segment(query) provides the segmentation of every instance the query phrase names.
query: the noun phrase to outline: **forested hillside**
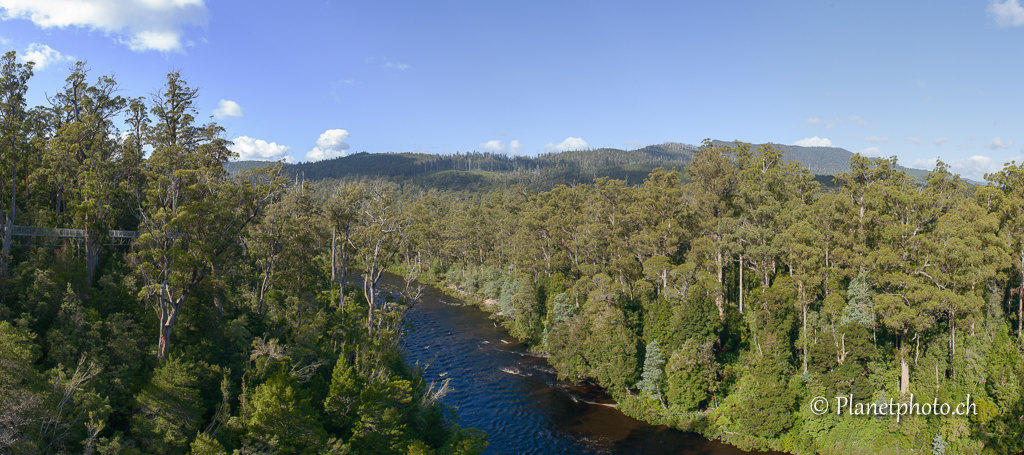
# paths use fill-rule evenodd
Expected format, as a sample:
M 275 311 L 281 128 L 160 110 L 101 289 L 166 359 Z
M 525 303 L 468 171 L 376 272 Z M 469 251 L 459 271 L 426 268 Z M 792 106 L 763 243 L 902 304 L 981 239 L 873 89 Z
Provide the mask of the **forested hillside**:
M 277 165 L 229 174 L 222 167 L 233 156 L 219 126 L 195 120 L 198 93 L 176 72 L 168 75 L 165 87 L 147 98 L 123 97 L 113 76 L 93 78 L 84 64 L 74 66 L 63 87 L 49 88 L 51 105 L 27 108 L 25 98 L 34 65 L 19 63 L 13 51 L 0 58 L 0 196 L 2 252 L 0 256 L 0 454 L 290 454 L 357 453 L 476 454 L 486 449 L 486 434 L 460 428 L 453 410 L 439 403 L 447 384 L 426 382 L 415 367 L 404 364 L 398 348 L 404 310 L 417 294 L 404 286 L 382 288 L 379 275 L 395 256 L 394 231 L 379 216 L 392 210 L 396 189 L 381 183 L 338 210 L 323 204 L 308 184 L 287 179 Z M 372 279 L 343 293 L 348 262 L 335 260 L 330 222 L 345 219 L 347 247 Z M 74 229 L 23 229 L 19 226 Z
M 576 184 L 587 183 L 598 177 L 616 178 L 639 183 L 655 168 L 661 166 L 681 168 L 689 162 L 696 147 L 686 144 L 666 143 L 637 150 L 599 149 L 571 151 L 542 154 L 535 157 L 519 156 L 485 152 L 474 152 L 440 155 L 413 153 L 394 153 L 372 154 L 362 152 L 323 161 L 284 165 L 285 172 L 293 178 L 308 179 L 313 181 L 387 178 L 393 181 L 411 184 L 424 188 L 452 190 L 493 190 L 519 184 L 538 191 L 550 188 L 558 184 Z M 225 168 L 232 173 L 245 169 L 267 165 L 261 162 L 227 162 Z
M 657 167 L 682 169 L 691 162 L 698 148 L 688 144 L 668 142 L 630 151 L 606 148 L 548 153 L 533 157 L 475 152 L 441 155 L 414 153 L 396 153 L 371 154 L 363 152 L 323 161 L 283 165 L 289 176 L 316 181 L 361 178 L 385 178 L 410 183 L 421 187 L 451 190 L 492 190 L 520 184 L 536 191 L 542 191 L 559 184 L 570 185 L 589 183 L 595 178 L 606 177 L 638 184 Z M 822 185 L 833 186 L 833 175 L 850 171 L 849 163 L 854 154 L 841 148 L 769 144 L 781 150 L 784 162 L 797 162 L 807 168 Z M 226 162 L 225 168 L 230 172 L 266 165 L 257 161 Z M 922 179 L 928 172 L 896 165 L 896 169 L 905 171 Z M 711 141 L 715 146 L 736 147 L 739 142 Z
M 587 185 L 559 186 L 538 193 L 521 187 L 487 193 L 422 191 L 404 194 L 415 223 L 403 252 L 405 266 L 447 285 L 455 293 L 498 302 L 490 307 L 511 333 L 546 354 L 563 379 L 597 383 L 615 396 L 622 411 L 651 422 L 699 432 L 748 449 L 773 449 L 799 453 L 1015 453 L 1024 449 L 1024 325 L 1024 254 L 1021 208 L 1024 204 L 1024 167 L 1015 164 L 990 177 L 994 183 L 981 188 L 966 184 L 940 162 L 924 184 L 895 167 L 895 159 L 851 158 L 851 171 L 837 175 L 839 192 L 823 193 L 808 171 L 796 163 L 783 164 L 781 151 L 771 146 L 726 148 L 706 141 L 683 174 L 658 169 L 640 186 L 602 177 Z M 974 403 L 970 415 L 863 416 L 812 413 L 813 397 L 845 397 L 861 403 Z

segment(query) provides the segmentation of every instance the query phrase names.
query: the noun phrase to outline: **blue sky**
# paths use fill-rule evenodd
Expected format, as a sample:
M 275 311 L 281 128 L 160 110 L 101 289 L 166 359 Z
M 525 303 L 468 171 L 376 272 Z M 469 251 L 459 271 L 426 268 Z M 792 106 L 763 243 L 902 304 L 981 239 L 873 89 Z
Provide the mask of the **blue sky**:
M 0 0 L 0 46 L 37 61 L 29 102 L 45 105 L 45 95 L 59 91 L 73 60 L 87 60 L 94 77 L 114 73 L 126 96 L 144 96 L 160 88 L 169 70 L 178 69 L 192 86 L 200 87 L 199 117 L 214 116 L 243 157 L 310 161 L 359 151 L 452 153 L 473 150 L 532 155 L 546 151 L 582 147 L 632 148 L 669 141 L 697 144 L 705 138 L 791 144 L 832 145 L 874 156 L 896 155 L 904 165 L 929 168 L 940 158 L 966 177 L 977 179 L 1024 154 L 1024 10 L 1017 0 L 914 1 L 700 2 L 403 2 L 253 1 L 159 0 Z

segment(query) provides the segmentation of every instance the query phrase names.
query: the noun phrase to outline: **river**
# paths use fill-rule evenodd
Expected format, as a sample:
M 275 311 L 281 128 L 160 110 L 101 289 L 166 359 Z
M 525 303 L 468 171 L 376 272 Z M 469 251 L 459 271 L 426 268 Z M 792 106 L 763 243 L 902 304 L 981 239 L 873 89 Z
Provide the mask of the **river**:
M 420 303 L 408 312 L 407 319 L 412 325 L 404 340 L 407 361 L 424 366 L 424 377 L 432 382 L 451 378 L 452 390 L 441 401 L 456 408 L 463 427 L 475 427 L 488 432 L 490 445 L 487 453 L 508 455 L 521 454 L 676 454 L 727 455 L 748 453 L 728 445 L 706 439 L 699 435 L 648 424 L 626 416 L 609 406 L 591 403 L 610 402 L 609 398 L 598 389 L 578 387 L 557 379 L 554 371 L 543 358 L 531 356 L 522 345 L 489 319 L 487 313 L 428 286 Z

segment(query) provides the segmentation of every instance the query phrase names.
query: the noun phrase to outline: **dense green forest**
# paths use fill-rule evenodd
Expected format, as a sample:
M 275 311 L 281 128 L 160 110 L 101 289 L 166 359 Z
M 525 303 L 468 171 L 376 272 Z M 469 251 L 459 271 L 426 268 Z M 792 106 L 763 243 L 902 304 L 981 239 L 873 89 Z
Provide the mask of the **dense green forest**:
M 773 449 L 799 453 L 1015 453 L 1024 448 L 1024 360 L 1022 322 L 1024 311 L 1024 166 L 1012 165 L 989 177 L 992 183 L 982 187 L 967 184 L 940 162 L 924 182 L 896 168 L 895 159 L 851 158 L 851 171 L 835 176 L 839 191 L 824 192 L 798 163 L 784 163 L 777 147 L 727 146 L 705 142 L 683 173 L 657 169 L 640 186 L 602 177 L 587 185 L 559 186 L 537 193 L 518 187 L 486 194 L 422 192 L 410 196 L 416 224 L 405 253 L 410 268 L 422 269 L 456 293 L 491 300 L 496 317 L 516 336 L 544 353 L 563 379 L 595 382 L 616 397 L 621 411 L 652 422 L 698 432 L 749 449 Z M 814 415 L 810 406 L 813 397 L 846 397 L 865 403 L 960 403 L 970 395 L 971 415 L 887 416 Z
M 417 296 L 408 286 L 382 287 L 379 275 L 395 256 L 397 241 L 391 217 L 396 189 L 381 183 L 333 213 L 309 185 L 286 178 L 278 165 L 228 175 L 223 166 L 233 156 L 219 126 L 195 121 L 197 94 L 177 72 L 168 75 L 165 87 L 147 98 L 123 97 L 113 76 L 92 79 L 86 66 L 79 62 L 47 105 L 28 109 L 25 98 L 34 65 L 19 63 L 13 51 L 0 59 L 0 204 L 3 250 L 0 259 L 0 454 L 182 454 L 361 453 L 476 454 L 487 448 L 486 436 L 477 430 L 460 428 L 454 411 L 439 402 L 448 384 L 425 382 L 416 367 L 404 364 L 399 348 L 403 311 Z M 336 265 L 330 228 L 334 214 L 346 219 L 348 247 L 370 279 L 344 293 L 345 274 Z M 80 229 L 75 236 L 54 237 L 55 230 L 26 236 L 19 226 Z
M 795 453 L 1012 453 L 1024 450 L 1024 168 L 1012 163 L 982 187 L 964 182 L 941 162 L 922 181 L 888 160 L 853 156 L 829 187 L 775 146 L 705 141 L 701 147 L 650 147 L 631 158 L 614 151 L 592 150 L 529 158 L 482 154 L 447 156 L 361 154 L 287 171 L 280 165 L 231 170 L 229 150 L 218 125 L 195 122 L 196 92 L 175 72 L 156 96 L 123 99 L 112 76 L 90 81 L 86 67 L 78 64 L 47 107 L 28 108 L 23 100 L 32 69 L 6 54 L 0 75 L 0 204 L 3 244 L 0 272 L 0 453 L 480 453 L 487 436 L 459 426 L 456 413 L 439 402 L 448 387 L 427 382 L 401 359 L 402 315 L 418 296 L 417 279 L 487 304 L 508 331 L 548 357 L 562 379 L 591 382 L 607 389 L 627 415 L 716 438 L 746 449 L 775 449 Z M 850 396 L 859 403 L 906 402 L 960 402 L 970 395 L 976 414 L 891 417 L 814 414 L 812 398 Z M 82 238 L 14 236 L 16 225 L 84 229 Z M 111 229 L 139 232 L 131 244 L 116 243 Z M 327 170 L 338 163 L 354 163 L 342 174 Z

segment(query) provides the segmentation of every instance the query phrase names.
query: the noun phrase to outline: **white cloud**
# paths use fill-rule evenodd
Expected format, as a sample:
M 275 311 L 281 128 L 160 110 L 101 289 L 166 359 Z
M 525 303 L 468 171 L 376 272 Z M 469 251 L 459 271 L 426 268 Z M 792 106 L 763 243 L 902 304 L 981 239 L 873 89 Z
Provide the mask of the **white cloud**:
M 519 140 L 512 140 L 509 146 L 509 150 L 512 155 L 522 155 L 524 152 L 524 147 Z
M 221 99 L 218 104 L 218 108 L 213 111 L 213 114 L 216 118 L 221 119 L 225 117 L 242 117 L 244 113 L 241 107 L 234 101 Z
M 996 23 L 1000 26 L 1015 26 L 1024 25 L 1024 8 L 1022 8 L 1017 0 L 1007 0 L 1001 3 L 995 2 L 988 6 L 988 11 L 995 16 Z
M 410 66 L 410 65 L 402 63 L 387 61 L 384 66 L 384 68 L 391 68 L 401 70 L 405 70 L 411 67 Z
M 917 78 L 916 83 L 919 87 L 926 87 L 926 83 L 922 80 Z
M 506 154 L 508 151 L 507 147 L 499 140 L 493 140 L 483 143 L 479 144 L 479 147 L 484 150 L 489 152 L 494 153 Z
M 935 145 L 940 146 L 944 144 L 949 142 L 948 138 L 944 137 L 939 137 L 934 140 Z
M 876 143 L 888 143 L 889 139 L 885 136 L 881 137 L 874 136 L 870 136 L 865 138 L 866 141 Z
M 644 147 L 644 144 L 637 140 L 629 140 L 624 143 L 624 146 L 633 148 L 634 149 L 639 149 Z
M 155 50 L 164 52 L 182 50 L 183 26 L 206 26 L 209 11 L 202 0 L 53 0 L 49 1 L 29 0 L 0 0 L 0 16 L 4 19 L 27 19 L 44 29 L 52 28 L 79 27 L 97 30 L 117 36 L 117 40 L 135 51 Z
M 882 156 L 879 147 L 870 147 L 865 149 L 854 152 L 861 155 L 865 157 L 873 158 Z
M 918 138 L 914 137 L 908 137 L 907 140 L 912 143 L 919 145 L 926 145 L 928 144 L 924 141 Z
M 988 148 L 994 150 L 1005 149 L 1012 148 L 1014 144 L 1012 140 L 1002 141 L 999 137 L 995 137 L 985 146 Z
M 349 137 L 349 133 L 345 130 L 339 129 L 330 129 L 321 134 L 316 142 L 316 146 L 305 155 L 305 161 L 318 161 L 345 156 L 350 146 L 344 141 Z
M 867 125 L 867 122 L 866 122 L 858 116 L 856 115 L 852 115 L 848 116 L 848 119 L 853 122 L 860 125 Z
M 561 152 L 573 150 L 583 150 L 589 147 L 586 141 L 581 138 L 569 137 L 558 144 L 555 144 L 550 142 L 545 145 L 545 151 L 549 153 L 557 152 Z
M 517 155 L 521 155 L 524 151 L 524 147 L 519 140 L 512 140 L 507 147 L 499 140 L 492 140 L 479 144 L 478 147 L 489 152 L 494 153 Z
M 816 117 L 812 118 L 806 118 L 805 123 L 813 125 L 817 125 L 821 123 L 821 119 Z
M 986 156 L 976 155 L 968 158 L 957 160 L 947 163 L 952 173 L 959 174 L 968 179 L 979 181 L 984 181 L 984 174 L 997 172 L 1003 169 L 1005 164 L 1015 160 L 1019 160 L 1020 156 L 997 160 Z M 912 166 L 918 168 L 928 170 L 933 170 L 938 160 L 937 158 L 915 160 Z
M 978 181 L 984 181 L 984 174 L 997 172 L 1002 170 L 1005 164 L 1020 158 L 1020 157 L 1007 158 L 1000 161 L 984 156 L 977 155 L 950 163 L 950 167 L 953 172 L 960 174 L 966 178 Z
M 34 70 L 40 70 L 52 64 L 66 61 L 70 62 L 74 61 L 74 57 L 64 55 L 45 44 L 31 43 L 19 58 L 23 62 L 31 61 L 35 63 Z
M 240 160 L 275 161 L 284 159 L 288 162 L 293 161 L 288 155 L 291 149 L 289 146 L 279 145 L 275 143 L 253 138 L 246 136 L 241 136 L 233 140 L 233 145 L 229 147 L 233 152 L 238 154 Z
M 910 167 L 913 167 L 918 169 L 933 170 L 937 162 L 937 158 L 932 158 L 930 159 L 918 159 L 913 162 Z
M 813 136 L 815 137 L 802 139 L 795 142 L 794 145 L 806 147 L 832 147 L 834 146 L 830 140 L 826 138 L 820 138 L 817 136 Z

